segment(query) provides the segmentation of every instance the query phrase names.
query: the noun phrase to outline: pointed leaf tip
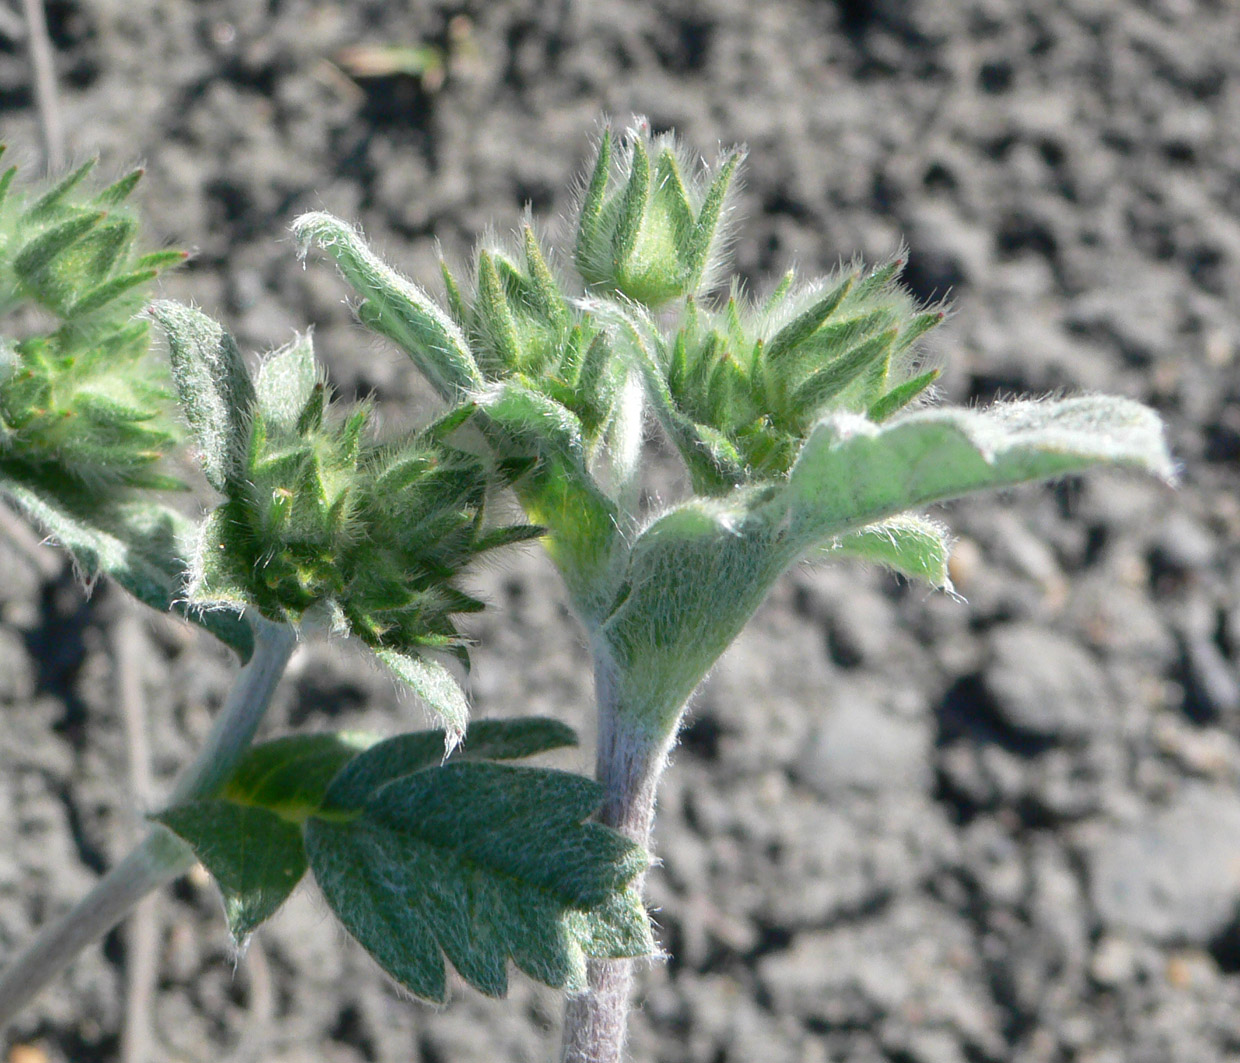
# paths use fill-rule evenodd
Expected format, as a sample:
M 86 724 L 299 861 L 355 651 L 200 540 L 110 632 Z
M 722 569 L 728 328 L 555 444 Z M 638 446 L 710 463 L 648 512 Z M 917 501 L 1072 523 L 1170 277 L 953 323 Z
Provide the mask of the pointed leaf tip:
M 195 437 L 208 480 L 219 492 L 226 492 L 228 483 L 242 480 L 251 411 L 255 401 L 254 385 L 234 340 L 218 323 L 194 308 L 163 300 L 152 303 L 146 312 L 167 335 L 174 380 L 183 411 Z

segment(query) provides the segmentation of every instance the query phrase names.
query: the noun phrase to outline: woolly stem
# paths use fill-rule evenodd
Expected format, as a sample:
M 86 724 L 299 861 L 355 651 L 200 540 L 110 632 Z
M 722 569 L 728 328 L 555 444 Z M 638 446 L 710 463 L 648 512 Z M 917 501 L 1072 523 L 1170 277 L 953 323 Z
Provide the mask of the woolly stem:
M 123 861 L 104 875 L 87 896 L 61 918 L 46 926 L 0 977 L 0 1029 L 4 1026 L 81 952 L 115 927 L 146 895 L 187 870 L 196 862 L 191 848 L 164 828 L 157 825 Z M 238 675 L 204 747 L 179 780 L 170 803 L 174 805 L 216 794 L 249 746 L 295 645 L 295 634 L 289 626 L 257 622 L 254 655 Z
M 596 820 L 621 832 L 644 847 L 649 845 L 654 816 L 658 781 L 667 764 L 667 758 L 675 733 L 675 725 L 666 734 L 651 734 L 648 729 L 635 726 L 637 716 L 618 701 L 615 665 L 606 651 L 596 647 L 594 663 L 599 725 L 596 775 L 605 793 Z M 623 1057 L 633 978 L 633 960 L 591 960 L 588 965 L 588 989 L 567 1001 L 563 1031 L 562 1063 L 620 1063 Z M 634 885 L 640 892 L 643 884 L 640 878 Z

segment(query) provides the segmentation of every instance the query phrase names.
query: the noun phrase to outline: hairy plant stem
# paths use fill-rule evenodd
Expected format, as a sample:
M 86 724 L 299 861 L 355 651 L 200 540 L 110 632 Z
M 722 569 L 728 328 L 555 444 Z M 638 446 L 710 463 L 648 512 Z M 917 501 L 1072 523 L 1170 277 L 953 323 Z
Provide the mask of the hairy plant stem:
M 658 781 L 663 772 L 675 734 L 675 726 L 666 733 L 653 732 L 637 723 L 632 712 L 618 701 L 615 667 L 607 651 L 596 648 L 594 656 L 596 694 L 599 716 L 596 775 L 604 790 L 603 803 L 595 819 L 617 830 L 645 847 L 649 845 L 654 816 Z M 624 1050 L 633 976 L 633 960 L 589 960 L 587 991 L 570 998 L 565 1007 L 561 1063 L 621 1063 Z M 643 884 L 639 878 L 634 885 L 640 892 Z
M 116 926 L 146 895 L 190 868 L 196 860 L 189 847 L 165 828 L 156 825 L 123 861 L 105 874 L 87 896 L 61 918 L 46 926 L 0 977 L 0 1029 L 4 1026 L 81 952 Z M 292 627 L 259 621 L 257 625 L 253 658 L 240 671 L 202 750 L 177 781 L 170 803 L 174 805 L 215 795 L 249 746 L 297 641 Z

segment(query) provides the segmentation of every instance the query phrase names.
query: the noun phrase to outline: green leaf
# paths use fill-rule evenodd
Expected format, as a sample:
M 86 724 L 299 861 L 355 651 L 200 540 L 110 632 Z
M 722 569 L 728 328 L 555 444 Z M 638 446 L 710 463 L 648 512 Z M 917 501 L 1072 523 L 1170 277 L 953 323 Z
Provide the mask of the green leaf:
M 395 676 L 412 689 L 445 724 L 447 732 L 444 742 L 444 751 L 449 753 L 465 733 L 469 710 L 464 693 L 448 669 L 430 658 L 401 653 L 392 649 L 380 648 L 375 651 L 379 660 L 393 672 Z
M 911 515 L 901 515 L 866 527 L 840 537 L 825 547 L 820 556 L 825 560 L 848 558 L 880 564 L 910 579 L 920 579 L 939 589 L 951 591 L 952 586 L 948 571 L 950 550 L 948 529 L 936 522 Z
M 776 488 L 740 489 L 721 501 L 696 500 L 671 509 L 643 531 L 634 544 L 616 608 L 603 624 L 602 635 L 617 665 L 617 697 L 632 725 L 659 739 L 671 732 L 687 699 L 715 661 L 739 633 L 778 576 L 796 557 L 782 544 L 777 525 L 782 512 Z
M 455 759 L 498 760 L 520 759 L 556 749 L 577 746 L 578 740 L 573 729 L 554 719 L 539 717 L 524 717 L 509 720 L 493 719 L 476 721 L 470 725 L 460 746 L 454 753 Z
M 443 763 L 446 734 L 441 729 L 399 735 L 376 744 L 355 756 L 330 783 L 321 805 L 333 812 L 356 810 L 379 787 L 393 780 Z M 472 723 L 461 742 L 452 753 L 453 763 L 463 760 L 501 760 L 520 759 L 551 750 L 577 744 L 576 734 L 565 725 L 551 719 L 532 717 L 512 720 L 485 720 Z
M 617 833 L 584 820 L 596 807 L 601 793 L 596 783 L 565 773 L 492 764 L 456 763 L 398 778 L 377 790 L 357 817 L 344 822 L 311 819 L 306 828 L 306 847 L 318 884 L 340 921 L 394 979 L 419 997 L 442 1002 L 446 995 L 445 956 L 468 982 L 483 992 L 498 997 L 507 991 L 507 961 L 550 986 L 584 987 L 585 955 L 641 954 L 653 947 L 644 916 L 625 888 L 648 864 L 644 851 Z
M 267 422 L 279 431 L 293 433 L 297 431 L 298 422 L 314 395 L 320 379 L 310 334 L 296 336 L 292 342 L 267 356 L 260 367 L 254 384 L 258 407 Z
M 364 300 L 358 310 L 359 318 L 367 325 L 398 343 L 440 395 L 454 402 L 484 383 L 461 329 L 421 288 L 389 268 L 371 251 L 358 230 L 325 213 L 309 213 L 297 218 L 292 229 L 303 250 L 314 242 L 334 259 L 342 275 Z
M 33 521 L 69 552 L 81 577 L 89 583 L 101 575 L 109 576 L 145 604 L 162 612 L 175 611 L 203 627 L 237 652 L 244 663 L 253 652 L 253 630 L 237 611 L 194 609 L 185 602 L 182 592 L 183 561 L 194 533 L 193 525 L 178 513 L 154 502 L 134 503 L 84 517 L 44 487 L 23 482 L 0 469 L 0 486 Z
M 1024 401 L 997 405 L 986 410 L 917 411 L 877 426 L 863 417 L 836 414 L 821 421 L 811 433 L 791 473 L 787 489 L 789 541 L 805 549 L 899 512 L 975 492 L 1074 473 L 1099 464 L 1135 468 L 1171 481 L 1175 473 L 1159 418 L 1150 409 L 1126 399 L 1094 396 L 1051 402 Z
M 156 301 L 147 311 L 168 336 L 173 375 L 183 412 L 195 436 L 201 461 L 210 484 L 224 494 L 229 484 L 243 481 L 249 424 L 255 397 L 253 384 L 233 338 L 220 325 L 198 310 L 169 301 Z
M 379 741 L 377 736 L 355 732 L 290 735 L 254 745 L 245 754 L 226 783 L 222 796 L 233 803 L 267 809 L 286 819 L 300 821 L 321 808 L 329 786 L 345 765 Z M 442 750 L 442 733 L 438 732 L 438 748 Z
M 300 827 L 265 809 L 239 805 L 225 800 L 203 800 L 174 807 L 152 817 L 186 841 L 216 881 L 222 893 L 230 931 L 239 944 L 278 909 L 296 887 L 308 867 Z

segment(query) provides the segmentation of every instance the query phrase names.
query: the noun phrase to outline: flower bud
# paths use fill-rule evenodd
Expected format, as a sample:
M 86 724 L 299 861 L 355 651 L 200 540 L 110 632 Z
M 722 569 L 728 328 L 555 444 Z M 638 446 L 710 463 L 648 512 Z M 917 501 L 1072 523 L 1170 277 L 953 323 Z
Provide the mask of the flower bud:
M 746 307 L 736 291 L 720 310 L 709 310 L 690 303 L 679 331 L 663 353 L 668 392 L 676 413 L 692 422 L 693 432 L 679 421 L 676 433 L 701 489 L 714 494 L 747 480 L 785 475 L 813 424 L 828 412 L 849 411 L 881 421 L 912 401 L 937 378 L 939 370 L 922 366 L 914 342 L 943 318 L 941 311 L 920 312 L 909 294 L 896 283 L 902 262 L 894 261 L 865 275 L 855 266 L 823 284 L 798 288 L 791 273 L 761 307 Z
M 616 293 L 653 309 L 708 288 L 722 257 L 733 181 L 743 153 L 734 151 L 724 155 L 713 169 L 694 170 L 670 136 L 652 137 L 644 120 L 629 130 L 619 153 L 614 152 L 610 129 L 603 131 L 594 166 L 580 206 L 575 256 L 577 267 L 588 286 L 599 294 Z

